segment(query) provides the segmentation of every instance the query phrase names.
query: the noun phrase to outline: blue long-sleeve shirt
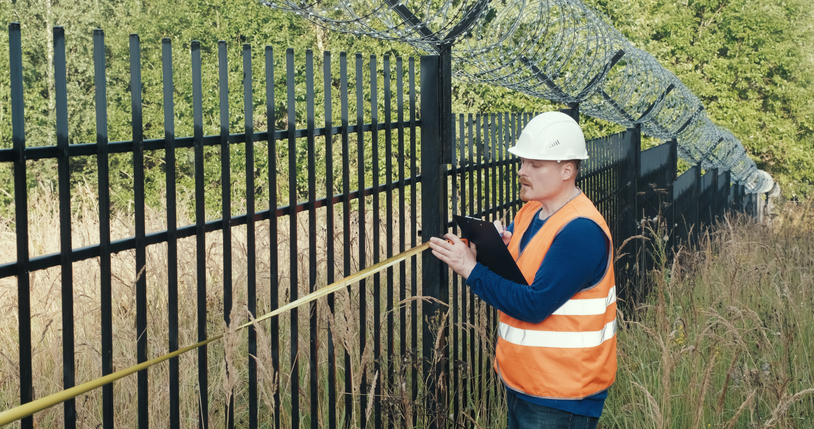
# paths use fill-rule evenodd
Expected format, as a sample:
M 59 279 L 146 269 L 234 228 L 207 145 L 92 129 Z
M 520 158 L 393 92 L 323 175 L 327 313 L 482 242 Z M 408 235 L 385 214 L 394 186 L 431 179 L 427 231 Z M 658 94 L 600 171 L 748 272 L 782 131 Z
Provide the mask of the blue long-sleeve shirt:
M 577 218 L 567 224 L 556 236 L 530 286 L 513 282 L 501 277 L 478 262 L 466 281 L 472 291 L 487 303 L 515 319 L 532 323 L 540 323 L 579 291 L 596 283 L 602 279 L 608 262 L 608 241 L 602 229 L 592 220 L 585 218 Z M 604 391 L 582 400 L 556 400 L 536 398 L 517 392 L 520 398 L 533 403 L 582 415 L 600 417 L 608 391 Z M 536 216 L 520 241 L 521 252 L 543 225 L 545 221 Z M 507 229 L 513 232 L 513 224 Z

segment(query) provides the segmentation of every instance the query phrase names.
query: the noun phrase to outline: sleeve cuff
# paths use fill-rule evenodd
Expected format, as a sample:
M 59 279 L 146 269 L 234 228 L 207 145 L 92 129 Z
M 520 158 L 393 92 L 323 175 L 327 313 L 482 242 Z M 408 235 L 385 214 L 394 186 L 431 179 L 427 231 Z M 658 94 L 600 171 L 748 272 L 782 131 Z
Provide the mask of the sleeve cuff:
M 470 273 L 465 283 L 477 294 L 479 291 L 479 287 L 482 282 L 478 281 L 488 269 L 480 263 L 476 263 L 476 265 Z

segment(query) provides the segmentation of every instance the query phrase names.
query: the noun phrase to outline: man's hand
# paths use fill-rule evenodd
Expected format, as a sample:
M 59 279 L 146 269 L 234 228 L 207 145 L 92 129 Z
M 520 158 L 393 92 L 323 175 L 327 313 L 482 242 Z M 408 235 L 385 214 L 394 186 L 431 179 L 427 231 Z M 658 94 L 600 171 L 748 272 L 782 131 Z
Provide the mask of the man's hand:
M 454 271 L 466 280 L 476 264 L 476 249 L 474 243 L 470 243 L 468 247 L 459 237 L 451 233 L 449 233 L 444 236 L 446 240 L 434 237 L 430 238 L 430 245 L 433 254 L 440 260 L 445 263 Z
M 505 245 L 508 246 L 509 243 L 513 234 L 504 227 L 502 225 L 500 220 L 495 220 L 493 223 L 495 226 Z

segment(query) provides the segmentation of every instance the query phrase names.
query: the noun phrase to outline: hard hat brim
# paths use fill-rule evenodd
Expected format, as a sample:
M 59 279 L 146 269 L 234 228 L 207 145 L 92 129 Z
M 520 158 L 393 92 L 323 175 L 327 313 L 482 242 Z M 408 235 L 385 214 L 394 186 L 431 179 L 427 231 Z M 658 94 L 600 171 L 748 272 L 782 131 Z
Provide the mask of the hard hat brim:
M 560 158 L 556 158 L 546 157 L 538 153 L 534 153 L 529 151 L 524 151 L 516 146 L 514 146 L 507 149 L 509 153 L 521 158 L 535 160 L 549 160 L 561 162 L 561 161 L 574 160 L 586 160 L 590 158 L 587 153 L 581 156 L 577 156 Z

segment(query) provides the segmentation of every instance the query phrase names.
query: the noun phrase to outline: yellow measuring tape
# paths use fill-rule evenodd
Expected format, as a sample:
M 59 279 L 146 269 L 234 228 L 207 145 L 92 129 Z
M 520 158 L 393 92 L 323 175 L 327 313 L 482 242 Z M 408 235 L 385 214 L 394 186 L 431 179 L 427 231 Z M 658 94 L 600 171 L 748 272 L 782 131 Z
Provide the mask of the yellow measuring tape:
M 131 367 L 47 396 L 0 413 L 0 426 L 6 425 L 63 402 L 137 372 L 223 338 L 222 334 L 147 361 Z M 241 330 L 254 324 L 278 315 L 335 292 L 349 285 L 371 276 L 429 248 L 429 243 L 427 242 L 369 267 L 339 281 L 322 288 L 258 318 L 253 322 L 248 322 L 239 326 L 236 330 Z

